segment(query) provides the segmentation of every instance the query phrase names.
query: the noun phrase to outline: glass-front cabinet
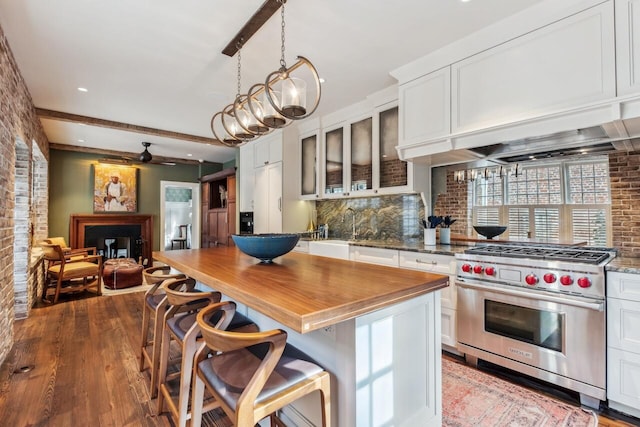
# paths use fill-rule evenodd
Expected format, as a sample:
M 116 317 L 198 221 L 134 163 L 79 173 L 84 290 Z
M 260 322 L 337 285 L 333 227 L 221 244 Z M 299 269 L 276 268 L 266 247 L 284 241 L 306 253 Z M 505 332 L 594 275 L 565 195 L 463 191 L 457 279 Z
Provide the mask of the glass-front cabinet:
M 314 199 L 319 197 L 318 186 L 318 151 L 319 147 L 318 140 L 318 133 L 314 131 L 311 135 L 301 136 L 301 189 L 300 193 L 303 198 L 309 198 Z
M 344 130 L 342 126 L 325 132 L 324 175 L 324 192 L 326 196 L 341 195 L 345 192 L 344 184 L 345 180 L 344 173 Z
M 372 157 L 373 151 L 373 135 L 372 118 L 369 117 L 350 124 L 350 191 L 355 192 L 373 189 L 373 161 Z
M 429 186 L 428 166 L 416 166 L 400 159 L 396 150 L 398 143 L 398 105 L 396 100 L 379 105 L 369 111 L 351 115 L 351 119 L 340 122 L 334 119 L 333 124 L 323 128 L 318 121 L 316 129 L 300 132 L 300 167 L 301 177 L 300 198 L 305 199 L 322 199 L 342 197 L 355 197 L 379 194 L 388 194 L 425 191 Z
M 408 163 L 399 159 L 398 153 L 395 147 L 398 145 L 398 105 L 379 111 L 377 115 L 378 119 L 379 145 L 379 183 L 378 187 L 381 189 L 399 187 L 404 187 L 409 184 L 408 179 Z

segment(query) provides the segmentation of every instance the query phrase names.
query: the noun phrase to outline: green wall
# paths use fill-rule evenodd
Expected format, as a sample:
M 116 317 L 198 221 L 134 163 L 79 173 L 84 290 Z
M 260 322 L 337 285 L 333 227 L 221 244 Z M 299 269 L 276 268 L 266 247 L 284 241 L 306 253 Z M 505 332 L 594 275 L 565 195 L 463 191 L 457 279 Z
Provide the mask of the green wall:
M 100 155 L 59 150 L 51 150 L 49 168 L 49 236 L 63 236 L 69 242 L 69 219 L 71 214 L 82 214 L 93 213 L 93 165 L 97 163 L 99 158 L 106 158 Z M 159 222 L 160 206 L 160 181 L 197 182 L 199 177 L 223 170 L 223 165 L 215 163 L 204 163 L 196 165 L 190 165 L 178 164 L 174 166 L 169 166 L 150 164 L 141 164 L 135 165 L 138 169 L 138 214 L 153 215 L 154 227 L 154 244 L 153 250 L 159 250 L 159 244 L 160 226 Z

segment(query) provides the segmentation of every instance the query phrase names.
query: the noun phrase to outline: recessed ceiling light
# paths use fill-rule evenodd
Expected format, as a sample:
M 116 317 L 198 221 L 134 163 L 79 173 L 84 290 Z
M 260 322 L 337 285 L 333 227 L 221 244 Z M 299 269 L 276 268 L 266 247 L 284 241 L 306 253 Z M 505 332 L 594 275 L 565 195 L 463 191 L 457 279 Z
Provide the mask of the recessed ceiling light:
M 187 154 L 188 157 L 192 157 L 193 155 L 190 153 Z
M 83 139 L 78 139 L 77 141 L 81 143 L 84 143 L 86 141 Z
M 88 92 L 88 89 L 83 87 L 78 87 L 77 90 L 81 92 Z
M 325 79 L 323 78 L 319 78 L 319 82 L 321 83 L 325 83 Z

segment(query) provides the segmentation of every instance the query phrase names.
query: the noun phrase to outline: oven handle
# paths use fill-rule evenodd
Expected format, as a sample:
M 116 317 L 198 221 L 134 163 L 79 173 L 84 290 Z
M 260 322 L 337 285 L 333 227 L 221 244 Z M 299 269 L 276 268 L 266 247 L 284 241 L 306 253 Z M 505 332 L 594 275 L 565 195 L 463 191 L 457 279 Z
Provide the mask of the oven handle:
M 562 297 L 538 293 L 535 293 L 537 299 L 550 302 L 564 304 L 582 308 L 584 308 L 602 312 L 604 311 L 604 303 L 596 300 L 589 300 L 590 302 L 583 301 L 568 297 Z M 511 289 L 505 289 L 492 286 L 482 285 L 475 285 L 464 282 L 457 281 L 456 284 L 458 287 L 482 291 L 489 291 L 503 294 L 513 296 L 527 298 L 531 299 L 532 296 L 530 292 L 522 291 Z

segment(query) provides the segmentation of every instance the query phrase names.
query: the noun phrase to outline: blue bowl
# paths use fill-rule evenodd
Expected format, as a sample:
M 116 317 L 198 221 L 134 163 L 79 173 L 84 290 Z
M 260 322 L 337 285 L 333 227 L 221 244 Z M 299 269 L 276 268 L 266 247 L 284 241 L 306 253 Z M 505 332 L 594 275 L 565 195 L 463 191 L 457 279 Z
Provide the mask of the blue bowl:
M 300 236 L 297 234 L 261 234 L 241 235 L 233 234 L 232 238 L 235 244 L 243 253 L 259 259 L 264 263 L 271 263 L 274 258 L 281 256 L 291 251 L 296 245 Z

